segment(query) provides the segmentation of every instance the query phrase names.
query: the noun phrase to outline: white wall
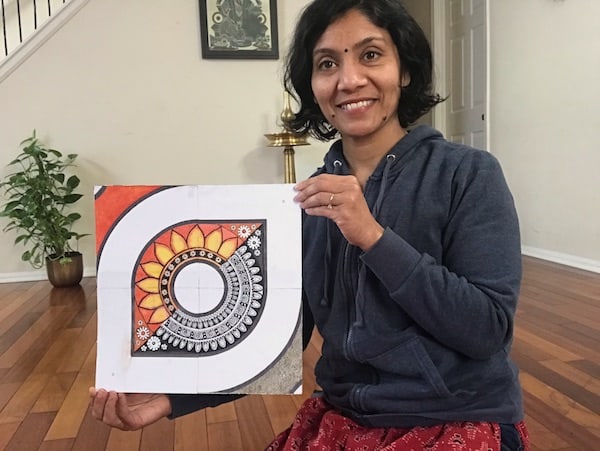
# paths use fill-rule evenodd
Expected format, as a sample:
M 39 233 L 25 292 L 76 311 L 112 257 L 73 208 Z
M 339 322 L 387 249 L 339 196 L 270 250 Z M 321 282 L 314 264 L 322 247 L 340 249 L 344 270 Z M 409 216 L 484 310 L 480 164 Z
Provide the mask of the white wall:
M 197 0 L 166 2 L 159 0 L 91 0 L 74 18 L 0 84 L 0 173 L 18 151 L 18 143 L 35 128 L 46 143 L 64 151 L 80 153 L 79 174 L 84 181 L 83 191 L 87 194 L 79 207 L 84 216 L 77 231 L 93 233 L 93 184 L 279 183 L 283 178 L 283 159 L 279 150 L 266 148 L 262 134 L 275 131 L 281 107 L 281 61 L 203 60 L 200 55 Z M 600 99 L 600 52 L 596 49 L 600 38 L 600 2 L 593 0 L 507 0 L 490 2 L 491 88 L 491 150 L 500 158 L 517 202 L 525 248 L 554 255 L 566 255 L 596 265 L 600 259 L 600 146 L 594 132 L 600 128 L 597 104 Z M 0 281 L 32 271 L 19 259 L 23 247 L 13 247 L 14 234 L 0 234 Z M 283 56 L 297 13 L 308 0 L 278 1 L 280 45 Z M 312 146 L 296 149 L 298 179 L 307 176 L 320 162 L 327 145 L 313 141 Z M 93 236 L 81 241 L 88 269 L 94 267 Z
M 62 28 L 0 84 L 0 175 L 6 173 L 5 166 L 18 152 L 18 143 L 29 136 L 34 127 L 45 143 L 65 152 L 79 154 L 79 174 L 83 181 L 82 191 L 86 194 L 78 208 L 84 216 L 76 230 L 80 232 L 94 232 L 92 188 L 97 184 L 213 184 L 280 183 L 284 180 L 282 150 L 267 148 L 263 134 L 277 131 L 282 104 L 281 60 L 202 60 L 200 50 L 198 0 L 167 1 L 161 0 L 92 0 Z M 14 233 L 2 233 L 0 239 L 0 280 L 30 276 L 31 267 L 19 260 L 24 248 L 13 245 Z M 306 0 L 278 2 L 280 54 L 284 55 L 297 14 Z M 313 141 L 311 146 L 296 149 L 297 179 L 306 178 L 320 163 L 327 145 Z M 88 271 L 94 267 L 94 237 L 87 237 L 81 243 Z
M 529 253 L 581 262 L 600 272 L 600 144 L 597 132 L 600 128 L 599 104 L 600 100 L 600 2 L 596 0 L 505 0 L 490 1 L 491 89 L 490 109 L 491 151 L 501 160 L 516 200 L 521 223 L 523 244 Z

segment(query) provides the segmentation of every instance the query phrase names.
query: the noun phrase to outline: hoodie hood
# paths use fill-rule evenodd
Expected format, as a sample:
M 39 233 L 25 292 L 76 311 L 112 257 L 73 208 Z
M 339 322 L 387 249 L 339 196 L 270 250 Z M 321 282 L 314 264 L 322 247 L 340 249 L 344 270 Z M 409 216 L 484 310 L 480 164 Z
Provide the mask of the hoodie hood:
M 393 155 L 393 163 L 390 169 L 389 176 L 394 176 L 401 170 L 402 164 L 400 164 L 406 157 L 423 144 L 423 141 L 430 140 L 443 140 L 442 134 L 438 131 L 426 125 L 420 125 L 411 130 L 392 147 L 376 168 L 370 178 L 373 180 L 379 180 L 383 177 L 386 164 L 390 157 L 388 156 Z M 324 157 L 324 166 L 320 168 L 317 174 L 322 173 L 346 175 L 350 175 L 348 164 L 343 153 L 343 147 L 341 139 L 333 143 L 330 149 Z

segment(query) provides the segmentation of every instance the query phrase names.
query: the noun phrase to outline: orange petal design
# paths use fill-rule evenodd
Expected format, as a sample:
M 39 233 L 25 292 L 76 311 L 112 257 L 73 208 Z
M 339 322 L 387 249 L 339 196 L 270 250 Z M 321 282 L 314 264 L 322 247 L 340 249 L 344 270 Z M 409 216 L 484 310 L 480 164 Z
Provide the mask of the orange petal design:
M 231 238 L 225 241 L 224 241 L 220 248 L 219 247 L 218 253 L 225 258 L 229 258 L 235 251 L 237 247 L 237 238 Z
M 205 244 L 205 248 L 214 252 L 218 252 L 218 251 L 222 244 L 222 236 L 221 229 L 219 228 L 209 234 L 206 238 Z
M 199 227 L 195 226 L 190 232 L 187 239 L 187 243 L 190 248 L 203 248 L 205 240 L 204 235 Z
M 159 293 L 159 280 L 155 278 L 147 278 L 138 282 L 137 285 L 140 289 L 148 293 Z
M 162 307 L 158 309 L 152 314 L 152 315 L 149 321 L 149 323 L 154 324 L 159 324 L 165 321 L 169 316 L 169 314 L 166 308 Z
M 143 298 L 139 305 L 141 308 L 153 310 L 158 308 L 162 306 L 162 300 L 160 295 L 156 294 L 149 294 Z
M 159 243 L 155 243 L 155 254 L 158 260 L 164 265 L 166 265 L 170 259 L 174 256 L 173 252 L 169 247 Z
M 159 278 L 163 268 L 163 265 L 160 264 L 155 262 L 151 262 L 143 264 L 142 263 L 142 267 L 144 271 L 148 276 L 153 277 L 158 279 Z
M 187 243 L 183 236 L 182 236 L 178 233 L 176 231 L 172 231 L 171 234 L 171 248 L 175 254 L 177 254 L 187 249 L 188 248 Z

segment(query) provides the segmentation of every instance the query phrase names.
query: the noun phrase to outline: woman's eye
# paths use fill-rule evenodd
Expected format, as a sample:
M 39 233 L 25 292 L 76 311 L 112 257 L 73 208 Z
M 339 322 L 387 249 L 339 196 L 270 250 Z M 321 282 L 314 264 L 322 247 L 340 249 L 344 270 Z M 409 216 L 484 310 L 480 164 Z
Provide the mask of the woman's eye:
M 319 62 L 317 66 L 319 69 L 324 70 L 334 67 L 334 62 L 330 60 L 324 60 L 320 62 Z
M 375 60 L 379 55 L 379 53 L 375 51 L 367 51 L 364 56 L 365 59 L 368 60 Z

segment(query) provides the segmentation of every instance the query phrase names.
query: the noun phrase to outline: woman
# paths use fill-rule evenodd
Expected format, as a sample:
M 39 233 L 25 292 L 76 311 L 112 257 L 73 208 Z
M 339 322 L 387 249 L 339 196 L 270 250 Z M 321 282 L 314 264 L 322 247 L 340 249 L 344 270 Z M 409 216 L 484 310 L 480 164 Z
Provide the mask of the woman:
M 519 232 L 513 201 L 497 161 L 490 154 L 445 141 L 437 131 L 423 125 L 407 133 L 407 127 L 442 99 L 433 92 L 431 50 L 421 29 L 396 0 L 315 0 L 305 9 L 298 22 L 286 67 L 286 87 L 296 93 L 301 108 L 290 125 L 296 132 L 309 132 L 321 140 L 339 137 L 325 157 L 325 164 L 309 179 L 296 184 L 296 200 L 304 211 L 303 268 L 306 338 L 315 324 L 323 338 L 322 356 L 314 369 L 324 396 L 311 398 L 302 406 L 292 426 L 277 437 L 268 450 L 305 449 L 528 449 L 517 369 L 508 359 L 521 274 Z M 166 415 L 176 416 L 235 398 L 231 396 L 188 396 L 142 395 L 142 405 L 126 395 L 93 391 L 93 416 L 125 430 L 140 427 Z

